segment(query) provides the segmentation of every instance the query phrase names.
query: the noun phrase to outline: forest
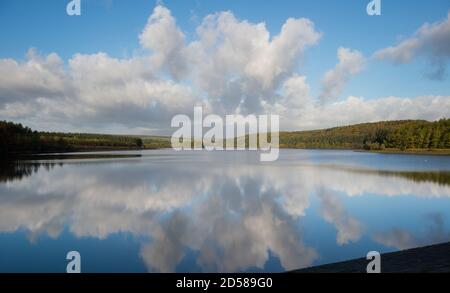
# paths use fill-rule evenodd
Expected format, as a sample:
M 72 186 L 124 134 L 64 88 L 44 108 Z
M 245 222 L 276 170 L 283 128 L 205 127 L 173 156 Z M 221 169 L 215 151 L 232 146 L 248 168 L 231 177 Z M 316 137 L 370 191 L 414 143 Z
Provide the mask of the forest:
M 381 122 L 360 124 L 333 128 L 322 130 L 295 132 L 286 132 L 280 133 L 280 147 L 289 148 L 320 149 L 356 149 L 375 150 L 396 149 L 401 151 L 412 150 L 427 150 L 450 149 L 450 119 L 443 119 L 438 121 L 432 122 L 420 120 L 385 121 Z
M 146 137 L 113 135 L 97 134 L 68 133 L 42 132 L 34 131 L 27 127 L 12 122 L 0 121 L 0 154 L 16 154 L 39 153 L 79 151 L 108 150 L 133 149 L 152 149 L 170 147 L 169 139 L 164 139 L 157 137 Z
M 433 122 L 418 120 L 387 121 L 372 123 L 367 123 L 321 130 L 280 133 L 280 148 L 317 149 L 346 149 L 379 151 L 390 150 L 397 150 L 401 152 L 412 150 L 450 150 L 450 118 Z M 131 149 L 150 149 L 171 148 L 170 138 L 153 136 L 134 136 L 95 134 L 45 132 L 34 131 L 27 127 L 12 122 L 0 121 L 0 155 L 78 151 L 112 150 Z

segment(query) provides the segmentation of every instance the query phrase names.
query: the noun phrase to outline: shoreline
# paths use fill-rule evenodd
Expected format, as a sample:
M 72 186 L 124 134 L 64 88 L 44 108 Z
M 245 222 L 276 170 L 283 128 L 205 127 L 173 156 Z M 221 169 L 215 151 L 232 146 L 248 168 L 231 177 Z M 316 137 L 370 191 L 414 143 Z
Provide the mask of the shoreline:
M 148 148 L 144 147 L 142 148 L 95 148 L 91 149 L 87 148 L 74 149 L 70 150 L 55 152 L 50 152 L 31 153 L 33 152 L 1 154 L 0 159 L 20 159 L 33 157 L 37 158 L 41 156 L 66 156 L 70 154 L 78 154 L 100 152 L 130 151 L 159 150 L 171 149 L 169 148 Z M 350 151 L 364 153 L 395 155 L 409 155 L 450 156 L 450 149 L 441 149 L 425 150 L 427 149 L 419 150 L 407 150 L 403 151 L 398 149 L 374 150 L 353 149 L 339 148 L 300 148 L 280 147 L 280 150 L 301 150 L 324 151 Z
M 49 156 L 47 157 L 78 155 L 76 154 L 84 155 L 84 154 L 88 155 L 91 153 L 119 152 L 122 151 L 133 151 L 156 150 L 163 150 L 168 148 L 147 148 L 96 148 L 90 149 L 86 148 L 66 150 L 59 151 L 37 152 L 10 153 L 0 154 L 0 159 L 10 159 L 39 158 Z M 107 154 L 104 156 L 115 156 L 117 155 L 111 154 Z M 121 156 L 120 154 L 116 156 Z
M 428 149 L 404 150 L 404 151 L 397 149 L 375 150 L 354 149 L 348 148 L 298 148 L 284 147 L 280 147 L 280 150 L 286 149 L 293 150 L 323 150 L 346 151 L 351 151 L 364 153 L 385 154 L 411 155 L 422 155 L 445 156 L 450 156 L 450 149 L 438 149 L 426 150 Z
M 389 150 L 380 150 L 379 151 L 375 150 L 366 150 L 368 151 L 363 150 L 360 152 L 365 152 L 383 154 L 389 154 L 408 155 L 421 155 L 442 156 L 450 156 L 450 149 L 446 149 L 438 150 L 440 149 L 432 150 L 407 150 L 403 151 L 395 149 Z

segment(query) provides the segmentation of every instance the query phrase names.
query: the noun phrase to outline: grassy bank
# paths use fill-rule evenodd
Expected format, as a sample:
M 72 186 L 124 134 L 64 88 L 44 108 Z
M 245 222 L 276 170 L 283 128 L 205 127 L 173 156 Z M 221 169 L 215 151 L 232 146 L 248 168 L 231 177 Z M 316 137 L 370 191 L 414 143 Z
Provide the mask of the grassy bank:
M 416 155 L 426 155 L 445 156 L 449 156 L 450 154 L 450 149 L 409 149 L 405 150 L 395 149 L 386 149 L 382 150 L 369 150 L 365 152 L 369 152 L 385 154 L 404 154 L 409 155 L 407 154 Z M 362 150 L 360 151 L 364 151 L 366 150 Z

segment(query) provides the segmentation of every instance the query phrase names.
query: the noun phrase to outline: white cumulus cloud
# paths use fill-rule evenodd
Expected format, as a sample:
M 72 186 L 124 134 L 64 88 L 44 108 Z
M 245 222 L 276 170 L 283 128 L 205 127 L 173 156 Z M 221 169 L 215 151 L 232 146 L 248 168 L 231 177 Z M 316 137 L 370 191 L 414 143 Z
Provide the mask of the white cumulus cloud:
M 345 86 L 348 82 L 351 76 L 353 76 L 359 73 L 363 70 L 365 61 L 363 55 L 359 51 L 341 47 L 338 49 L 337 54 L 339 62 L 333 69 L 327 71 L 322 81 L 322 91 L 319 98 L 324 102 L 332 100 L 338 97 L 342 92 Z
M 430 75 L 431 78 L 441 79 L 444 77 L 446 65 L 450 56 L 450 12 L 449 12 L 446 19 L 440 22 L 432 23 L 433 24 L 426 23 L 417 30 L 414 35 L 406 39 L 394 46 L 387 47 L 376 52 L 374 56 L 379 59 L 383 60 L 387 60 L 397 64 L 408 63 L 418 56 L 425 55 L 433 67 L 433 71 Z

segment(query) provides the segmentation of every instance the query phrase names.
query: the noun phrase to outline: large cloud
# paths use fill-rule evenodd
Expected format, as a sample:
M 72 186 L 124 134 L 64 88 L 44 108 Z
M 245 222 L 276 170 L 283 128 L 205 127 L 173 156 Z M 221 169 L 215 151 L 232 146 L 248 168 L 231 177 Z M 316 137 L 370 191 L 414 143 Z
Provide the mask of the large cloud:
M 63 68 L 64 62 L 57 54 L 53 53 L 45 57 L 38 56 L 36 50 L 32 49 L 27 52 L 27 62 L 18 62 L 12 59 L 0 59 L 0 103 L 3 104 L 10 102 L 18 102 L 25 101 L 31 97 L 35 98 L 40 96 L 53 97 L 63 96 L 68 91 L 66 75 Z
M 192 81 L 200 90 L 206 92 L 210 101 L 214 104 L 216 111 L 220 111 L 248 113 L 260 111 L 263 103 L 273 103 L 275 92 L 279 87 L 283 79 L 292 75 L 304 50 L 308 47 L 317 43 L 321 35 L 316 31 L 312 22 L 307 19 L 288 19 L 277 36 L 271 37 L 264 23 L 254 24 L 236 19 L 232 13 L 224 12 L 207 16 L 197 30 L 199 39 L 189 44 L 191 63 L 195 65 L 192 69 Z
M 163 6 L 157 5 L 139 37 L 143 53 L 128 59 L 113 58 L 104 53 L 87 55 L 76 54 L 68 60 L 67 67 L 56 52 L 43 57 L 32 50 L 24 61 L 8 59 L 0 60 L 0 115 L 5 119 L 18 120 L 40 129 L 48 127 L 52 129 L 65 126 L 74 129 L 101 129 L 120 125 L 130 128 L 168 128 L 170 120 L 176 113 L 190 114 L 195 104 L 203 104 L 209 111 L 232 113 L 259 112 L 266 103 L 272 104 L 278 96 L 276 92 L 284 79 L 292 76 L 305 49 L 317 43 L 321 34 L 315 30 L 313 23 L 307 19 L 287 19 L 278 35 L 271 36 L 264 23 L 256 24 L 236 19 L 231 12 L 223 12 L 206 16 L 196 31 L 196 35 L 190 43 L 186 43 L 185 35 L 180 29 L 170 11 Z
M 443 21 L 431 24 L 427 23 L 417 30 L 417 32 L 411 37 L 403 41 L 397 45 L 385 48 L 376 52 L 375 57 L 379 59 L 391 61 L 398 64 L 411 62 L 415 58 L 420 55 L 424 55 L 428 58 L 430 63 L 434 66 L 434 72 L 430 73 L 430 77 L 440 79 L 444 77 L 446 65 L 450 56 L 450 13 L 449 11 L 447 18 Z
M 67 68 L 58 56 L 53 53 L 45 57 L 37 55 L 35 50 L 30 50 L 25 61 L 0 60 L 0 70 L 5 72 L 0 76 L 0 115 L 6 119 L 19 120 L 25 120 L 33 126 L 40 128 L 45 128 L 47 122 L 50 128 L 53 124 L 72 125 L 74 129 L 90 126 L 94 129 L 113 123 L 125 125 L 131 128 L 136 127 L 167 127 L 167 120 L 169 116 L 182 112 L 191 111 L 192 105 L 196 102 L 191 88 L 173 81 L 155 78 L 154 73 L 151 69 L 152 60 L 145 57 L 137 57 L 129 59 L 121 59 L 113 58 L 104 53 L 89 55 L 76 54 L 68 62 Z

